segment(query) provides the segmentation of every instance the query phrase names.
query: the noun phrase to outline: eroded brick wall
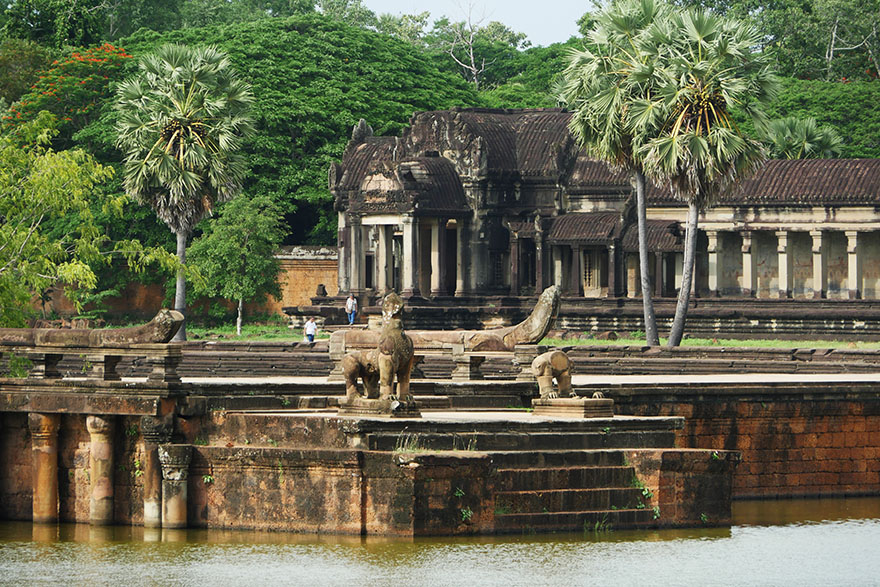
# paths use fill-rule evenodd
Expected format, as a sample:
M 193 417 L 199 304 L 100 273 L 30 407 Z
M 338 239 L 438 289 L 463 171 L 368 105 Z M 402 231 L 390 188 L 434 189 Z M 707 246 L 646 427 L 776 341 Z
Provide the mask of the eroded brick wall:
M 661 401 L 640 402 L 636 397 L 617 404 L 617 414 L 651 415 L 675 415 L 686 417 L 684 428 L 678 433 L 677 446 L 683 448 L 723 449 L 742 451 L 742 460 L 735 472 L 733 498 L 756 498 L 880 494 L 880 398 L 873 394 L 860 399 L 812 399 L 808 390 L 803 395 L 779 400 L 706 394 L 690 398 L 665 398 Z

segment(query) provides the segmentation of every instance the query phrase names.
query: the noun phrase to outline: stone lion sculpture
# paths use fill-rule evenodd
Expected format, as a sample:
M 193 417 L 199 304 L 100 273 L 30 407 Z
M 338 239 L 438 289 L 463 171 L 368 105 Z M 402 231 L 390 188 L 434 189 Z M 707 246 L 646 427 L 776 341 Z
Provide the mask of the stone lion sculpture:
M 360 396 L 369 399 L 390 399 L 395 398 L 405 401 L 410 400 L 410 374 L 413 363 L 413 342 L 403 330 L 401 317 L 404 305 L 402 298 L 394 292 L 384 298 L 382 305 L 383 325 L 377 347 L 366 351 L 352 352 L 345 355 L 342 361 L 342 367 L 346 385 L 346 394 L 348 402 Z M 364 393 L 360 394 L 357 387 L 358 376 L 363 380 Z M 393 393 L 393 384 L 397 377 L 397 394 Z
M 576 397 L 571 385 L 572 362 L 565 352 L 558 350 L 552 350 L 537 356 L 533 361 L 531 367 L 533 373 L 536 377 L 539 385 L 539 391 L 541 399 L 550 399 L 559 397 L 564 394 L 572 397 Z M 553 382 L 554 377 L 557 382 L 558 391 L 554 391 Z

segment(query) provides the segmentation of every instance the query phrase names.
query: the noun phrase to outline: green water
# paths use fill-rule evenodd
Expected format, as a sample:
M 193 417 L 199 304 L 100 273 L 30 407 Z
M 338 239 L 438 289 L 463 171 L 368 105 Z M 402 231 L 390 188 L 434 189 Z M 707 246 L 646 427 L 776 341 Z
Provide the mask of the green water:
M 84 525 L 39 526 L 13 522 L 0 522 L 0 584 L 19 585 L 55 584 L 82 585 L 224 585 L 343 585 L 349 587 L 395 585 L 498 585 L 502 586 L 575 585 L 880 585 L 880 498 L 742 502 L 734 504 L 734 525 L 730 528 L 493 537 L 468 538 L 384 539 L 352 537 L 321 537 L 273 533 L 192 530 L 184 531 L 154 531 L 133 527 L 94 528 Z

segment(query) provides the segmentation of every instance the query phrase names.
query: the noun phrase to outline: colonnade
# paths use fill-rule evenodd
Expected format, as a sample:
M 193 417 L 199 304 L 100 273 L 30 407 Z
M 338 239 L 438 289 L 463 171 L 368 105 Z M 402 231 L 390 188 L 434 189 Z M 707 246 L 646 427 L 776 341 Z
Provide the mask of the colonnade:
M 455 227 L 456 247 L 454 293 L 458 295 L 468 292 L 467 265 L 467 222 L 461 219 L 451 220 L 444 218 L 418 217 L 411 215 L 387 215 L 361 216 L 354 214 L 340 214 L 340 229 L 343 235 L 340 239 L 339 290 L 360 294 L 369 288 L 380 294 L 394 290 L 395 276 L 394 235 L 399 232 L 401 238 L 398 262 L 400 291 L 405 297 L 447 295 L 452 285 L 448 274 L 447 243 L 447 227 Z M 367 257 L 371 252 L 374 265 L 369 279 Z
M 748 230 L 734 231 L 706 230 L 707 246 L 707 288 L 710 295 L 723 295 L 737 289 L 740 295 L 753 297 L 762 294 L 782 298 L 799 297 L 826 298 L 832 293 L 839 297 L 854 299 L 865 297 L 863 268 L 867 259 L 877 260 L 868 248 L 868 240 L 874 238 L 874 232 L 853 230 L 814 230 L 809 231 L 767 230 Z M 739 251 L 724 250 L 726 246 L 739 242 Z M 875 294 L 873 286 L 868 293 Z
M 187 485 L 192 446 L 184 444 L 170 444 L 172 429 L 172 417 L 143 416 L 140 421 L 144 458 L 143 466 L 144 526 L 150 528 L 185 528 L 187 524 Z M 28 413 L 28 422 L 32 443 L 32 518 L 35 523 L 56 523 L 59 518 L 59 432 L 62 415 L 50 413 Z M 89 523 L 97 526 L 114 524 L 114 442 L 116 417 L 111 415 L 84 415 L 89 436 Z

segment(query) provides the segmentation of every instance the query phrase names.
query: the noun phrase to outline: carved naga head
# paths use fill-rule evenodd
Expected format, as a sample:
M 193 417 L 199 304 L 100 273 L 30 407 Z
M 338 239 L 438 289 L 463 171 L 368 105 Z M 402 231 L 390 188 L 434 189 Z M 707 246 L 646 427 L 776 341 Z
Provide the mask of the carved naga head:
M 392 292 L 385 297 L 382 304 L 382 309 L 383 321 L 387 322 L 392 319 L 398 319 L 401 317 L 404 305 L 403 299 L 396 293 Z

